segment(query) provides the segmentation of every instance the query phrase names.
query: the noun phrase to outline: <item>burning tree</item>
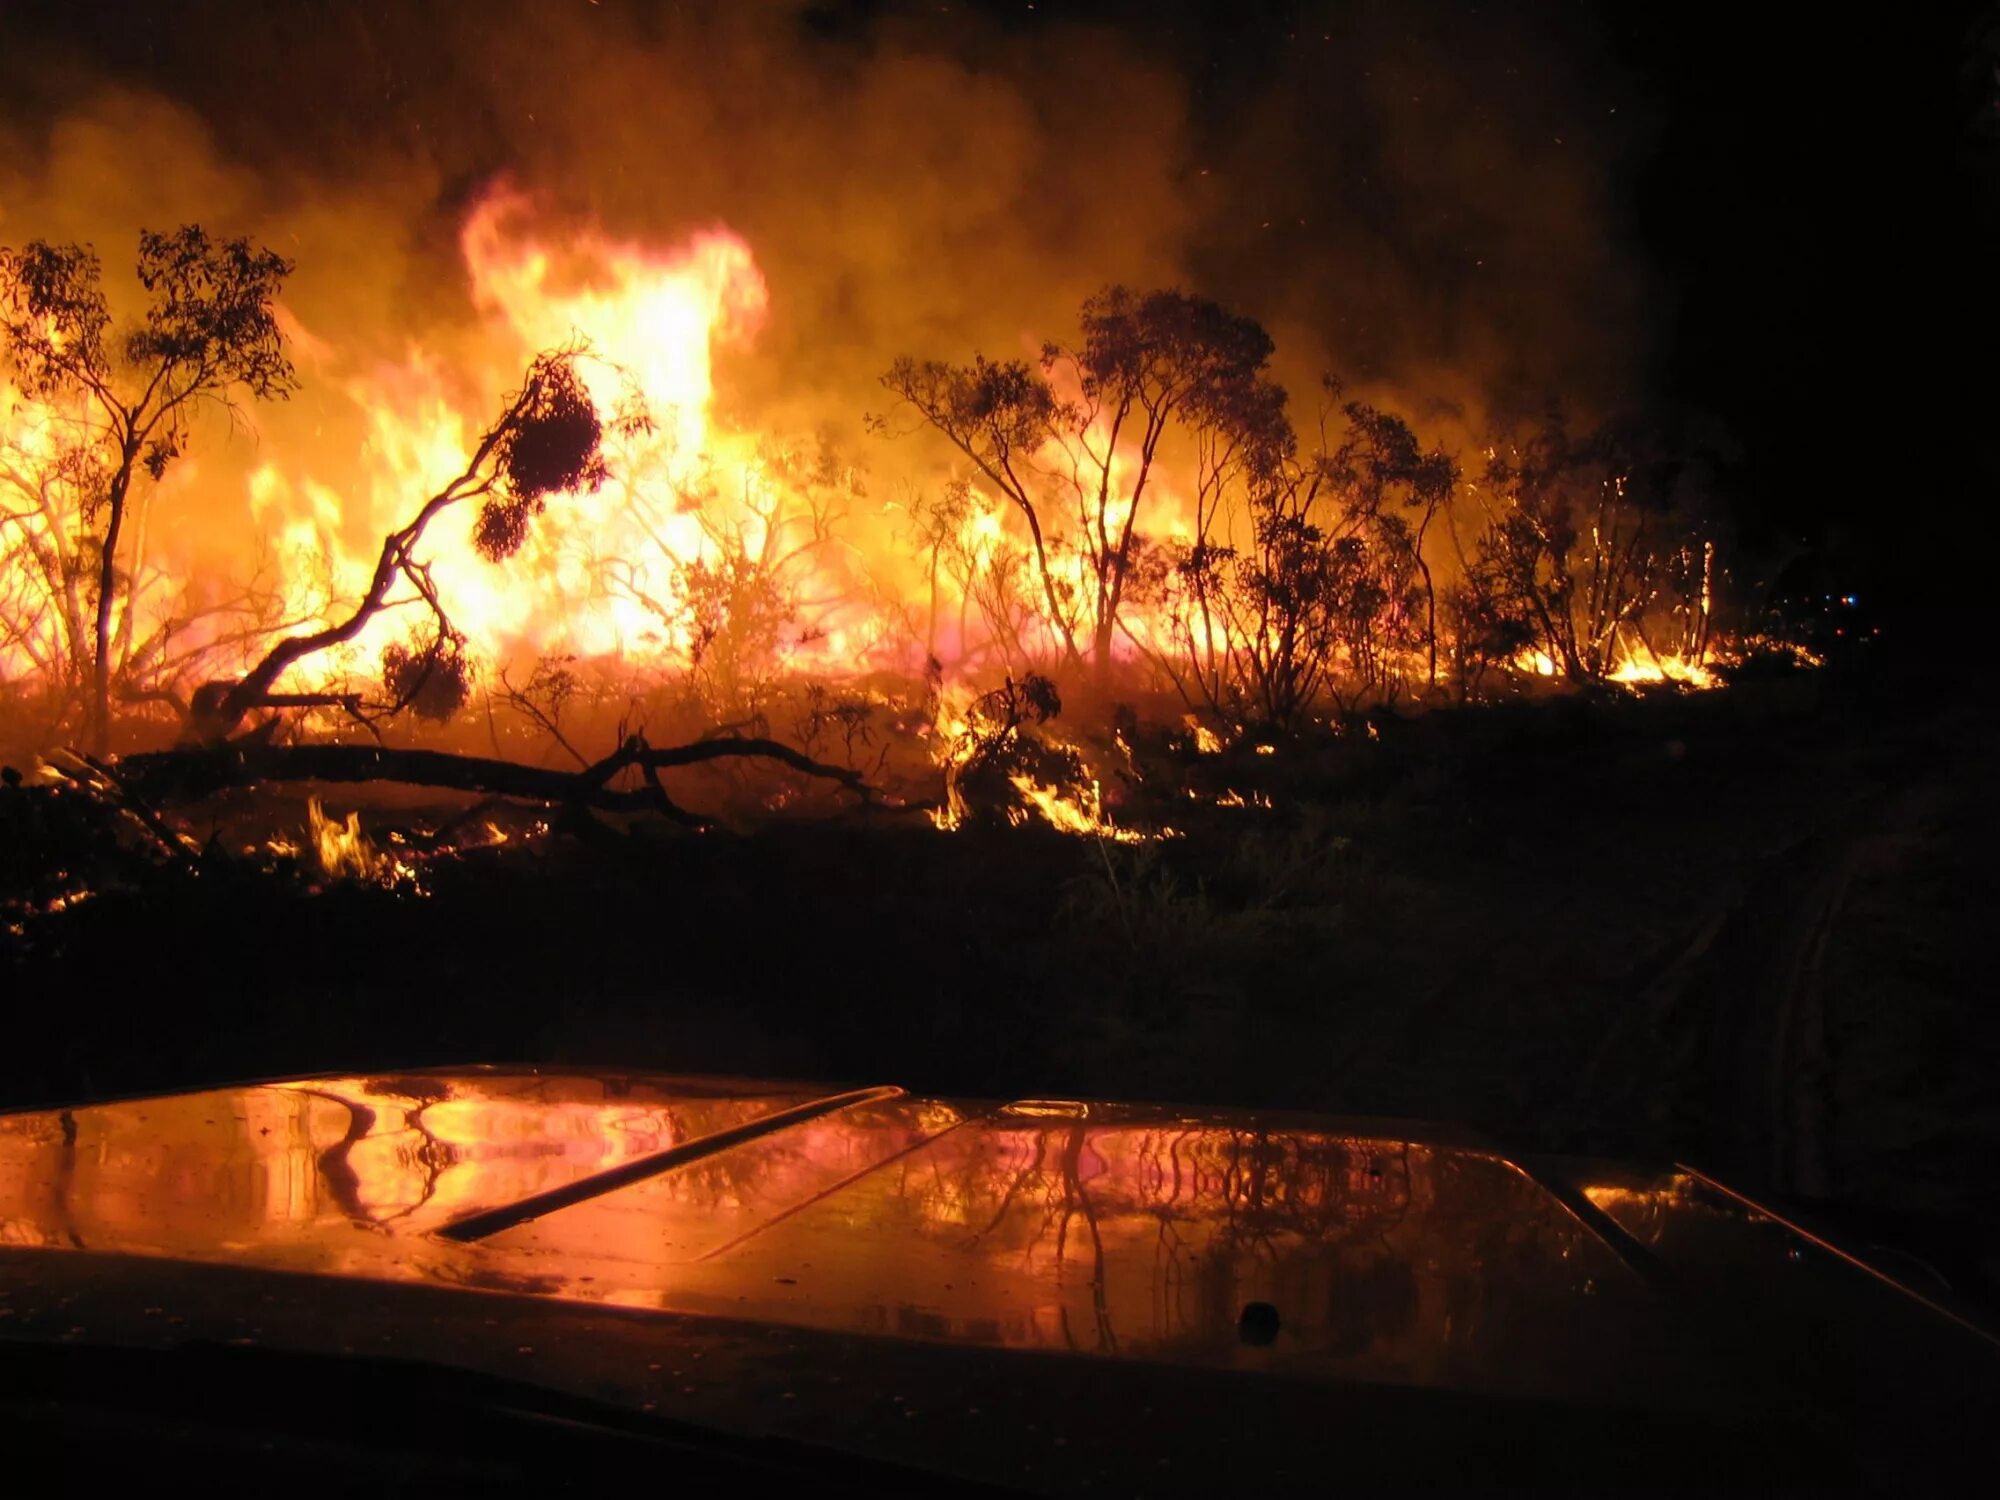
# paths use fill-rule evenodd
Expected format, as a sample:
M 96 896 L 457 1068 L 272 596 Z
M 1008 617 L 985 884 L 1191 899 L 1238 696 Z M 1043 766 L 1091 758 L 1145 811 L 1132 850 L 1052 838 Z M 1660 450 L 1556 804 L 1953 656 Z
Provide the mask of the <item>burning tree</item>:
M 273 305 L 292 263 L 244 238 L 217 242 L 196 225 L 170 233 L 141 232 L 136 276 L 149 300 L 138 323 L 115 328 L 97 255 L 91 246 L 32 241 L 19 250 L 0 248 L 0 356 L 23 395 L 47 410 L 40 460 L 8 465 L 16 487 L 32 494 L 48 535 L 28 550 L 41 567 L 72 666 L 88 663 L 91 738 L 101 752 L 109 739 L 116 628 L 128 636 L 136 629 L 128 527 L 141 481 L 157 484 L 185 449 L 198 411 L 211 402 L 233 413 L 238 392 L 259 400 L 284 399 L 296 384 Z M 63 536 L 72 517 L 82 534 Z
M 1402 418 L 1352 400 L 1340 408 L 1345 425 L 1336 443 L 1323 413 L 1317 451 L 1301 459 L 1288 430 L 1259 444 L 1216 451 L 1203 461 L 1194 535 L 1166 552 L 1156 578 L 1166 643 L 1150 653 L 1193 707 L 1287 731 L 1323 697 L 1393 691 L 1416 659 L 1434 684 L 1437 670 L 1438 608 L 1433 569 L 1424 552 L 1432 523 L 1448 504 L 1457 481 L 1456 465 L 1441 450 L 1426 450 Z
M 847 603 L 834 540 L 852 501 L 865 497 L 864 480 L 823 434 L 812 445 L 761 442 L 752 460 L 730 477 L 705 455 L 692 472 L 674 477 L 666 505 L 646 484 L 626 484 L 626 505 L 651 557 L 609 557 L 597 562 L 597 572 L 611 592 L 641 605 L 685 652 L 689 704 L 710 717 L 754 722 L 767 708 L 773 672 L 793 650 L 824 636 L 827 619 Z
M 1198 446 L 1222 433 L 1225 447 L 1251 431 L 1283 423 L 1284 395 L 1266 373 L 1273 345 L 1264 328 L 1207 300 L 1171 290 L 1140 294 L 1116 285 L 1085 301 L 1079 344 L 1046 344 L 1038 369 L 1025 361 L 995 362 L 977 354 L 969 366 L 900 358 L 884 377 L 884 384 L 954 446 L 1027 525 L 1037 581 L 1064 663 L 1081 668 L 1087 659 L 1101 681 L 1111 667 L 1113 646 L 1143 550 L 1138 518 L 1164 467 L 1164 449 L 1176 441 Z
M 531 362 L 521 386 L 475 448 L 459 475 L 430 497 L 406 525 L 385 537 L 366 591 L 344 620 L 279 640 L 241 679 L 208 683 L 196 697 L 185 737 L 207 745 L 227 739 L 256 709 L 324 702 L 324 695 L 278 693 L 275 686 L 294 664 L 355 639 L 380 613 L 402 602 L 421 602 L 431 617 L 433 632 L 413 647 L 392 646 L 383 658 L 390 713 L 413 707 L 431 717 L 447 717 L 467 696 L 469 671 L 463 635 L 456 630 L 417 547 L 428 527 L 442 512 L 469 501 L 481 501 L 474 534 L 478 550 L 495 563 L 519 551 L 550 496 L 597 488 L 607 475 L 601 447 L 604 425 L 578 368 L 582 350 L 562 349 L 542 353 Z M 644 413 L 631 412 L 619 420 L 642 424 Z M 394 598 L 399 583 L 409 586 L 404 600 Z
M 959 671 L 975 670 L 993 656 L 1010 676 L 1031 672 L 1037 661 L 1037 584 L 1029 551 L 1005 531 L 1002 511 L 985 505 L 967 478 L 950 480 L 934 492 L 917 494 L 910 502 L 909 539 L 924 556 L 926 588 L 921 620 L 906 608 L 903 623 L 909 637 L 920 644 L 926 662 L 943 661 L 942 627 L 951 624 Z M 940 617 L 948 595 L 956 595 L 956 619 L 948 622 Z M 976 614 L 985 638 L 975 639 L 971 617 Z
M 1600 682 L 1628 663 L 1674 654 L 1698 668 L 1706 653 L 1713 608 L 1714 550 L 1688 516 L 1676 514 L 1684 459 L 1632 425 L 1607 425 L 1578 440 L 1560 418 L 1553 418 L 1522 439 L 1497 443 L 1490 450 L 1485 482 L 1495 501 L 1467 566 L 1468 591 L 1477 602 L 1476 616 L 1516 635 L 1526 634 L 1553 667 L 1573 682 Z M 1650 619 L 1662 609 L 1675 618 L 1674 639 L 1661 650 Z
M 1361 402 L 1349 402 L 1342 408 L 1348 424 L 1344 440 L 1327 459 L 1328 477 L 1340 504 L 1336 535 L 1356 538 L 1373 587 L 1373 609 L 1348 611 L 1350 652 L 1370 687 L 1385 686 L 1395 663 L 1383 655 L 1416 646 L 1423 652 L 1427 685 L 1435 687 L 1438 676 L 1438 595 L 1434 573 L 1424 551 L 1430 528 L 1452 497 L 1458 481 L 1457 464 L 1440 449 L 1426 450 L 1404 419 Z
M 718 739 L 656 749 L 638 732 L 624 734 L 614 751 L 574 773 L 437 751 L 340 744 L 276 745 L 263 735 L 230 739 L 256 709 L 319 705 L 344 695 L 279 692 L 277 685 L 291 667 L 353 640 L 387 609 L 418 602 L 430 613 L 432 633 L 415 647 L 393 647 L 384 655 L 384 677 L 392 698 L 377 717 L 412 709 L 442 717 L 466 699 L 470 669 L 464 646 L 418 547 L 428 527 L 446 510 L 477 500 L 474 536 L 479 551 L 496 564 L 519 551 L 552 497 L 595 490 L 607 476 L 602 446 L 606 425 L 579 370 L 583 350 L 568 347 L 541 353 L 456 477 L 430 497 L 407 524 L 385 537 L 367 589 L 343 620 L 281 639 L 241 678 L 209 683 L 195 696 L 181 749 L 126 757 L 120 769 L 127 785 L 149 796 L 203 793 L 228 785 L 275 781 L 367 782 L 384 780 L 558 804 L 579 820 L 586 809 L 655 812 L 688 826 L 707 827 L 707 820 L 683 810 L 666 792 L 661 771 L 740 757 L 762 757 L 868 795 L 870 789 L 852 768 L 829 766 L 769 739 Z M 634 408 L 613 417 L 614 425 L 632 430 L 649 420 Z M 644 778 L 641 787 L 619 786 L 628 771 Z
M 0 415 L 0 572 L 0 676 L 12 708 L 39 699 L 45 737 L 73 727 L 77 709 L 90 710 L 95 673 L 95 612 L 101 551 L 90 514 L 99 501 L 99 472 L 87 444 L 76 443 L 72 420 L 21 399 Z M 158 703 L 184 716 L 191 687 L 215 672 L 218 663 L 250 654 L 290 623 L 284 589 L 269 553 L 258 556 L 248 577 L 236 580 L 183 572 L 166 564 L 149 543 L 148 505 L 137 506 L 129 546 L 117 576 L 120 604 L 114 613 L 107 675 L 114 704 Z

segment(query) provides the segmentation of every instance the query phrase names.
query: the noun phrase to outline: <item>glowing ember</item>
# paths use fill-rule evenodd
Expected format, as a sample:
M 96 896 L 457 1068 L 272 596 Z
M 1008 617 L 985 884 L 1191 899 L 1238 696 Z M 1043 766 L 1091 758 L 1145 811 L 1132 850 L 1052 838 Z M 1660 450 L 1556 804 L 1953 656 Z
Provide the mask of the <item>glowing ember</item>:
M 1190 715 L 1185 721 L 1190 729 L 1196 752 L 1202 755 L 1210 755 L 1219 754 L 1224 747 L 1221 739 L 1212 728 Z

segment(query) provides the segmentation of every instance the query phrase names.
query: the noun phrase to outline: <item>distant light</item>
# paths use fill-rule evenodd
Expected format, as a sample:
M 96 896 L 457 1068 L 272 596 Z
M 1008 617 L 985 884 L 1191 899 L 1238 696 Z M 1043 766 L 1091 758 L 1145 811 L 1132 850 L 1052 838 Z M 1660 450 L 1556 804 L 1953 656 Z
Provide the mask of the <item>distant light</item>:
M 1858 603 L 1858 597 L 1851 594 L 1843 597 L 1842 602 L 1849 607 L 1855 607 Z

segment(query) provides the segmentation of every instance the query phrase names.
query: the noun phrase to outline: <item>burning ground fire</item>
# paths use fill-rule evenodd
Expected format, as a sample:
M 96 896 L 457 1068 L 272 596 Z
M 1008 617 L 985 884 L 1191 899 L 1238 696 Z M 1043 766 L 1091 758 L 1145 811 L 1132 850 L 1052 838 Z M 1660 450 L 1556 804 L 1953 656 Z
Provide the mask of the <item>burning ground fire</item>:
M 916 468 L 887 488 L 830 439 L 761 430 L 717 398 L 716 357 L 754 342 L 780 306 L 745 240 L 720 225 L 664 247 L 543 223 L 531 198 L 502 187 L 469 210 L 458 238 L 472 328 L 372 364 L 276 305 L 306 402 L 358 416 L 359 444 L 302 438 L 298 421 L 249 446 L 202 427 L 138 481 L 103 652 L 127 731 L 165 723 L 207 682 L 230 682 L 281 636 L 335 622 L 367 592 L 381 542 L 467 463 L 493 410 L 538 352 L 566 349 L 605 419 L 604 481 L 554 496 L 504 564 L 482 552 L 478 529 L 450 516 L 426 532 L 401 588 L 350 637 L 289 666 L 276 688 L 313 701 L 304 724 L 320 737 L 350 735 L 357 704 L 380 701 L 390 662 L 434 649 L 432 611 L 448 624 L 491 729 L 496 701 L 525 712 L 558 743 L 563 699 L 587 682 L 630 706 L 672 701 L 711 725 L 771 724 L 802 683 L 840 693 L 850 751 L 861 717 L 897 700 L 878 685 L 937 680 L 926 735 L 947 781 L 938 826 L 964 820 L 958 784 L 979 688 L 1044 672 L 1105 696 L 1178 698 L 1200 753 L 1214 753 L 1256 719 L 1295 728 L 1375 701 L 1459 701 L 1549 680 L 1708 688 L 1743 648 L 1718 602 L 1728 581 L 1713 545 L 1632 499 L 1612 458 L 1551 460 L 1549 443 L 1490 448 L 1480 477 L 1375 407 L 1348 402 L 1338 445 L 1230 429 L 1170 378 L 1139 375 L 1120 403 L 1099 341 L 1162 329 L 1243 343 L 1244 393 L 1269 392 L 1263 331 L 1178 294 L 1087 305 L 1085 342 L 1044 365 L 898 366 L 886 382 L 902 400 L 886 425 L 949 438 L 949 464 L 924 469 L 912 443 L 870 450 Z M 63 734 L 85 713 L 94 658 L 92 540 L 103 497 L 85 402 L 17 379 L 0 396 L 0 695 Z M 1016 813 L 1065 831 L 1122 838 L 1090 774 L 1057 780 L 1015 767 Z M 326 873 L 379 878 L 387 857 L 314 803 L 309 838 Z M 1028 450 L 1005 447 L 1000 410 Z

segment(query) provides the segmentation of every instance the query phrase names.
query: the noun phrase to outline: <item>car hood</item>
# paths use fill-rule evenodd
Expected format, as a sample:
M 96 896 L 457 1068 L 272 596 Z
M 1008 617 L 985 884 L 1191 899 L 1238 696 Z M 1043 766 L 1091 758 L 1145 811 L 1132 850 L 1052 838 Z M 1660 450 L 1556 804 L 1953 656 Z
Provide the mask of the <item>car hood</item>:
M 895 1087 L 837 1090 L 746 1080 L 483 1068 L 369 1077 L 319 1077 L 0 1116 L 0 1242 L 14 1267 L 114 1258 L 508 1297 L 537 1304 L 962 1350 L 1052 1353 L 1118 1366 L 1236 1372 L 1349 1389 L 1399 1389 L 1710 1417 L 1837 1407 L 1867 1373 L 1910 1361 L 1957 1381 L 1991 1382 L 1993 1343 L 1957 1316 L 1693 1171 L 1511 1156 L 1462 1130 L 1395 1123 L 1061 1100 L 990 1103 L 912 1097 Z

